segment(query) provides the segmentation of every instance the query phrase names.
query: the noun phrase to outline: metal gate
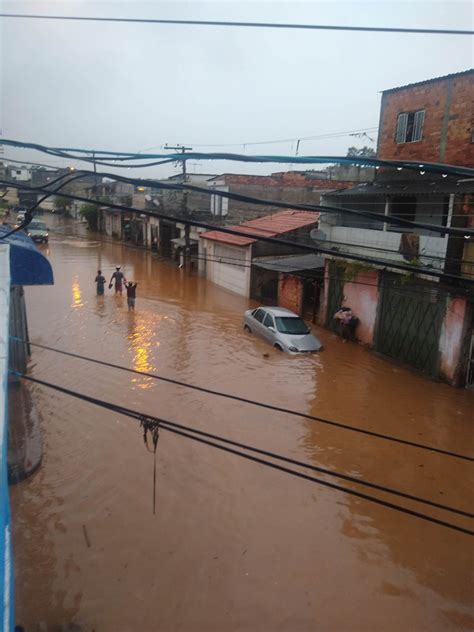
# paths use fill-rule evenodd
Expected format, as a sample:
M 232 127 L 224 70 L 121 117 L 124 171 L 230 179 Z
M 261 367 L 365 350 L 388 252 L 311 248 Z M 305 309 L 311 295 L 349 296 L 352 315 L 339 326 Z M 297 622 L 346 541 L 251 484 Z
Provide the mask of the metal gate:
M 436 376 L 438 371 L 438 358 L 440 331 L 445 308 L 445 298 L 434 285 L 402 285 L 398 279 L 386 275 L 383 280 L 376 335 L 376 350 L 381 352 L 430 375 Z
M 329 283 L 327 307 L 326 320 L 326 325 L 331 329 L 338 332 L 338 322 L 334 318 L 334 314 L 339 310 L 342 305 L 343 301 L 344 273 L 344 268 L 333 263 L 330 263 L 328 271 L 329 277 Z

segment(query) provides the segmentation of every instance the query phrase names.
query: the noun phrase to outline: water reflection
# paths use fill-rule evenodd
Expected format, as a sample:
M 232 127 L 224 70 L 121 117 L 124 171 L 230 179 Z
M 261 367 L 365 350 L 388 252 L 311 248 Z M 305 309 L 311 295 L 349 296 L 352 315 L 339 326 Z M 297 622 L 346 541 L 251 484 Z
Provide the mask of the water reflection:
M 82 298 L 81 288 L 80 288 L 78 276 L 75 276 L 73 280 L 72 287 L 72 294 L 73 300 L 72 307 L 77 309 L 78 308 L 82 308 L 84 305 Z
M 431 632 L 468 629 L 465 616 L 472 584 L 465 537 L 337 492 L 310 485 L 164 433 L 159 449 L 156 517 L 150 515 L 151 468 L 133 421 L 46 391 L 41 400 L 45 447 L 42 469 L 13 493 L 18 606 L 26 630 L 64 630 L 67 622 L 82 623 L 84 631 L 167 630 L 367 630 Z M 152 372 L 379 431 L 460 451 L 471 441 L 472 395 L 426 381 L 352 345 L 344 344 L 328 331 L 317 331 L 327 349 L 315 357 L 290 358 L 274 352 L 264 341 L 242 333 L 242 314 L 250 302 L 194 276 L 187 276 L 144 253 L 116 244 L 101 244 L 101 261 L 92 249 L 53 242 L 52 254 L 56 284 L 53 288 L 27 288 L 32 338 L 138 370 L 135 376 L 34 350 L 33 375 L 142 411 L 155 411 L 159 403 L 161 415 L 190 425 L 414 493 L 465 507 L 470 493 L 465 465 L 335 428 L 153 381 L 142 373 Z M 95 297 L 94 276 L 99 267 L 108 274 L 119 261 L 139 284 L 136 313 L 128 313 L 125 297 Z M 59 501 L 53 503 L 47 488 L 52 485 Z M 48 524 L 47 542 L 37 528 Z M 92 546 L 84 540 L 83 525 L 87 528 Z M 70 574 L 71 552 L 78 567 Z
M 153 372 L 156 368 L 153 363 L 152 356 L 153 348 L 157 348 L 161 345 L 159 341 L 153 341 L 154 335 L 150 320 L 142 315 L 132 311 L 128 313 L 128 319 L 127 338 L 129 342 L 128 350 L 133 354 L 133 367 L 136 371 L 143 372 Z M 152 378 L 146 376 L 142 377 L 134 376 L 131 380 L 132 383 L 142 389 L 147 389 L 151 387 Z

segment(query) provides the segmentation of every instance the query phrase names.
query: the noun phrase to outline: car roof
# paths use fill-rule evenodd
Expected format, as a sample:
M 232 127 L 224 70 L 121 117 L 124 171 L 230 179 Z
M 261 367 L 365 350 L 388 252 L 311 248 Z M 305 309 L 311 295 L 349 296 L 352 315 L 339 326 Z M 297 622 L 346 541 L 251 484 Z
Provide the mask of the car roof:
M 266 311 L 271 313 L 275 316 L 287 316 L 298 317 L 299 319 L 299 316 L 293 312 L 285 308 L 276 306 L 261 306 L 260 308 L 265 310 Z

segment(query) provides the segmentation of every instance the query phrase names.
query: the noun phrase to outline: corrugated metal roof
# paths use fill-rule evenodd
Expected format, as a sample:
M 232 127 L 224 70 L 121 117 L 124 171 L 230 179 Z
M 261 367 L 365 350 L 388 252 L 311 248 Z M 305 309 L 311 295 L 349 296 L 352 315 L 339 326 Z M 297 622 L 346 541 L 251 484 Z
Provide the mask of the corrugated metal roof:
M 227 226 L 225 228 L 238 230 L 238 231 L 251 234 L 253 236 L 248 238 L 243 236 L 224 233 L 220 231 L 211 231 L 201 234 L 200 237 L 203 238 L 227 243 L 232 245 L 241 246 L 246 246 L 257 241 L 254 235 L 268 237 L 274 237 L 280 235 L 317 223 L 319 219 L 319 213 L 292 210 L 288 210 L 259 218 L 245 222 L 239 225 Z
M 252 261 L 252 265 L 266 269 L 285 273 L 289 273 L 298 271 L 318 269 L 324 267 L 324 257 L 311 253 L 304 255 L 297 255 L 291 256 L 256 259 Z
M 474 74 L 474 69 L 469 69 L 464 71 L 463 71 L 425 80 L 401 86 L 388 89 L 382 91 L 383 94 L 390 92 L 401 90 L 435 82 L 471 74 Z
M 459 194 L 474 191 L 474 182 L 460 182 L 456 184 L 447 182 L 437 182 L 433 183 L 394 183 L 372 184 L 360 185 L 352 188 L 339 191 L 334 191 L 325 195 L 327 199 L 333 198 L 359 196 L 410 196 L 414 195 L 427 196 L 446 195 L 450 193 Z

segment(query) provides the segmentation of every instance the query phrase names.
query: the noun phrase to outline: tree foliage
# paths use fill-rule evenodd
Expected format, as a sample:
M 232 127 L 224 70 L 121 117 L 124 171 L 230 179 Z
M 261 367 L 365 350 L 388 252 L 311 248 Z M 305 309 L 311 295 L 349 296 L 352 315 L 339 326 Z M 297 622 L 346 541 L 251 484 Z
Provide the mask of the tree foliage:
M 87 203 L 82 206 L 80 213 L 81 215 L 86 221 L 89 229 L 96 231 L 98 230 L 98 209 L 96 205 L 91 203 Z
M 69 199 L 61 196 L 55 196 L 54 201 L 55 208 L 64 212 L 66 210 L 70 208 L 72 204 L 72 200 Z
M 359 148 L 353 146 L 348 148 L 347 153 L 347 157 L 360 157 L 375 158 L 376 154 L 375 150 L 373 148 L 366 146 Z

